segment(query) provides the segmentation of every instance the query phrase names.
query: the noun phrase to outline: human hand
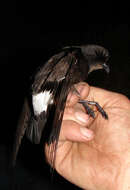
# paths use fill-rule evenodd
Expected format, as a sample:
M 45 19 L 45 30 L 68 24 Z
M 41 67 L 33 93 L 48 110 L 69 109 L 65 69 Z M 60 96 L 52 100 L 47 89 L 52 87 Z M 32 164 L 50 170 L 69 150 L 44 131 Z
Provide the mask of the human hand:
M 78 97 L 74 94 L 70 93 L 68 97 L 65 110 L 60 134 L 56 156 L 55 167 L 58 173 L 71 182 L 80 187 L 87 190 L 130 190 L 130 102 L 125 96 L 98 88 L 88 86 L 88 84 L 84 83 L 80 83 L 76 85 L 76 89 L 80 92 L 82 99 L 85 99 L 98 102 L 103 108 L 107 112 L 109 119 L 105 120 L 97 110 L 95 119 L 90 118 L 86 113 L 82 105 L 78 104 Z M 48 146 L 47 144 L 45 150 L 48 162 L 49 162 L 49 158 L 47 154 Z

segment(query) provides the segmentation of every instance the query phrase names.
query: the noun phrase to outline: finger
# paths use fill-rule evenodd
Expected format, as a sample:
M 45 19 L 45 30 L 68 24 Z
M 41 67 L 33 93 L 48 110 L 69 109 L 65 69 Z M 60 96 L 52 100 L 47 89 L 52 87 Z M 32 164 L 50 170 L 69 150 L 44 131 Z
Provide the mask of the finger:
M 87 97 L 89 93 L 89 88 L 90 88 L 88 84 L 84 82 L 79 82 L 81 83 L 75 84 L 75 87 L 80 94 L 81 99 L 83 99 Z M 77 93 L 75 93 L 72 91 L 71 90 L 67 98 L 67 106 L 72 106 L 78 102 L 79 98 L 76 94 Z
M 78 123 L 74 121 L 64 120 L 62 124 L 62 128 L 60 133 L 60 137 L 59 140 L 61 141 L 65 141 L 80 142 L 85 142 L 90 140 L 93 139 L 94 136 L 93 131 L 92 132 L 89 128 L 88 130 L 87 128 L 80 125 Z
M 94 87 L 90 87 L 90 90 L 88 96 L 86 96 L 87 101 L 88 100 L 92 100 L 95 101 L 99 103 L 101 107 L 110 107 L 114 105 L 117 106 L 115 105 L 119 106 L 120 105 L 121 107 L 122 103 L 124 106 L 124 104 L 126 105 L 128 104 L 128 100 L 127 97 L 124 96 L 124 95 L 117 93 L 106 90 L 99 88 Z
M 89 120 L 89 116 L 84 112 L 84 108 L 80 105 L 78 104 L 73 107 L 75 108 L 70 107 L 66 107 L 64 113 L 63 120 L 71 120 L 76 122 L 81 125 L 86 126 L 87 126 L 88 120 Z

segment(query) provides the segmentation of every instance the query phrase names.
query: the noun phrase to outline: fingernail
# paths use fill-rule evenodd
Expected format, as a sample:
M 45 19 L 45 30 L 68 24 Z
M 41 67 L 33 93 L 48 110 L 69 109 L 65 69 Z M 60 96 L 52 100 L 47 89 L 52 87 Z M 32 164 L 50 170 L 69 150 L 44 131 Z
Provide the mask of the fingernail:
M 83 112 L 76 112 L 75 115 L 78 120 L 84 123 L 86 123 L 87 122 L 89 117 L 88 116 L 88 115 Z
M 80 131 L 82 135 L 86 138 L 91 138 L 93 135 L 92 131 L 89 130 L 85 128 L 81 127 L 80 126 Z
M 75 86 L 79 93 L 81 93 L 84 89 L 84 85 L 80 85 L 80 87 L 78 84 L 76 85 Z

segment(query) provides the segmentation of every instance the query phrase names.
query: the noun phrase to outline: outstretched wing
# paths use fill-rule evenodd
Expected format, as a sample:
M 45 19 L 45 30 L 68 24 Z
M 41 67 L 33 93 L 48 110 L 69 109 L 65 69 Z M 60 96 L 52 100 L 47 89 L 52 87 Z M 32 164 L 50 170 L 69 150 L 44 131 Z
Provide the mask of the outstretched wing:
M 18 126 L 17 126 L 15 139 L 13 147 L 12 163 L 13 168 L 14 167 L 16 162 L 17 155 L 19 150 L 20 144 L 21 146 L 21 141 L 23 137 L 28 126 L 31 114 L 31 112 L 28 100 L 29 99 L 25 98 L 23 108 L 18 122 Z

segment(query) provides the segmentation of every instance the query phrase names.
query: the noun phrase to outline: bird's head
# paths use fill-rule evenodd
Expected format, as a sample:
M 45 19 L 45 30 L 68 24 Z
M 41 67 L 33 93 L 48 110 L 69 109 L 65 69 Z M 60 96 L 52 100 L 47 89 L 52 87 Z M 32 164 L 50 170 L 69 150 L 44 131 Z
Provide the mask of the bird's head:
M 104 69 L 108 74 L 110 71 L 110 69 L 108 64 L 107 63 L 110 56 L 109 57 L 109 53 L 108 50 L 101 46 L 95 45 L 88 45 L 84 46 L 81 46 L 81 50 L 84 56 L 88 63 L 89 67 L 89 73 L 95 70 Z

